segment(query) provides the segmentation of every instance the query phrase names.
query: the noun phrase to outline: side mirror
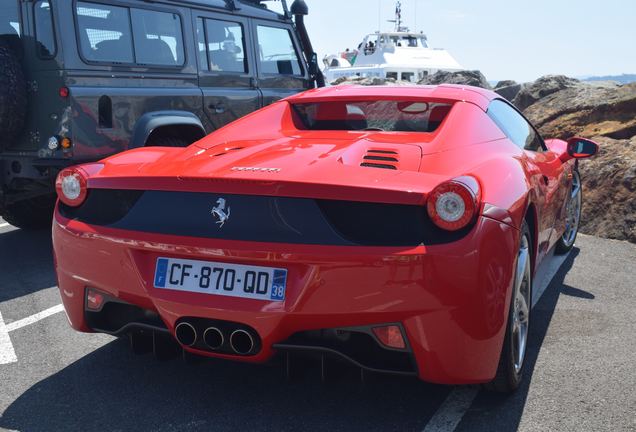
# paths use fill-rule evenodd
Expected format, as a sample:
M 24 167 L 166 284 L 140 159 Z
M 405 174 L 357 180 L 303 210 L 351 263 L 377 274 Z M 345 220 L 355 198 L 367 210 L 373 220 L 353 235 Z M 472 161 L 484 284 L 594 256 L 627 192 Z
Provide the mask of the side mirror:
M 574 137 L 567 140 L 567 152 L 571 157 L 579 159 L 592 157 L 597 154 L 599 150 L 599 146 L 594 142 L 590 140 L 578 137 Z

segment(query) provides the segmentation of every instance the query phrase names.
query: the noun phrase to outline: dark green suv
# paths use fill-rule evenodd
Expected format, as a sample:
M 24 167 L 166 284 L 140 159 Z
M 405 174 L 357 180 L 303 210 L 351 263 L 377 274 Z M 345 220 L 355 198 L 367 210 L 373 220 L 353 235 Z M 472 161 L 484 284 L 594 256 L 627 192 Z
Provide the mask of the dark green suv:
M 0 0 L 0 215 L 11 224 L 21 227 L 37 227 L 50 223 L 54 197 L 54 180 L 61 167 L 96 160 L 124 150 L 144 146 L 185 146 L 238 118 L 288 95 L 324 84 L 303 21 L 308 9 L 304 1 L 296 0 L 289 11 L 285 0 L 275 11 L 260 0 Z

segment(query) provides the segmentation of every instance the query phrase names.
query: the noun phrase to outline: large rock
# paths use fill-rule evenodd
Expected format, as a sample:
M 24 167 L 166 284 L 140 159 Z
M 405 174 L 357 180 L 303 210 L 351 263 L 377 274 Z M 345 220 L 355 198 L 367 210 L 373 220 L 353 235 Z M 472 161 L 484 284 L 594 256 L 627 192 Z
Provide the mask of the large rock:
M 465 70 L 463 71 L 450 72 L 446 71 L 439 71 L 434 74 L 425 77 L 417 84 L 425 85 L 452 84 L 467 85 L 479 87 L 487 89 L 492 89 L 485 77 L 480 71 L 475 70 L 473 71 Z
M 522 89 L 523 85 L 515 82 L 516 81 L 499 81 L 494 89 L 494 91 L 507 100 L 512 102 Z
M 601 152 L 595 158 L 579 163 L 583 187 L 583 211 L 581 223 L 581 232 L 602 237 L 624 240 L 636 243 L 636 136 L 629 140 L 616 140 L 604 137 L 594 137 L 601 147 Z
M 369 77 L 350 76 L 348 77 L 342 77 L 338 78 L 330 83 L 330 85 L 353 85 L 374 86 L 391 85 L 395 86 L 404 85 L 408 85 L 412 83 L 401 81 L 397 81 L 391 78 Z
M 636 135 L 636 83 L 621 85 L 614 83 L 597 85 L 592 83 L 579 83 L 574 86 L 560 90 L 538 100 L 524 110 L 524 114 L 537 126 L 544 137 L 568 138 L 577 134 L 586 137 L 595 136 L 603 136 L 618 139 L 629 139 Z
M 511 86 L 519 84 L 516 81 L 512 80 L 500 80 L 502 81 L 498 81 L 494 88 L 495 91 L 501 88 L 502 88 Z
M 574 87 L 580 84 L 578 80 L 561 75 L 548 75 L 538 79 L 532 83 L 524 84 L 512 101 L 517 108 L 521 110 L 524 110 L 539 100 L 549 95 L 570 87 Z

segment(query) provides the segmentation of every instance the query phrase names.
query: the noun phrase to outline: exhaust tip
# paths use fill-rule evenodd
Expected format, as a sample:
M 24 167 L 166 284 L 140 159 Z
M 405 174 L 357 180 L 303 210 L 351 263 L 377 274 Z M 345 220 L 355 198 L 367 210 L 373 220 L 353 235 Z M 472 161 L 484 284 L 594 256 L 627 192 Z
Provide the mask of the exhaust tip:
M 215 350 L 220 348 L 224 343 L 224 336 L 222 332 L 218 328 L 214 327 L 209 327 L 204 331 L 203 339 L 206 345 L 211 349 Z
M 230 338 L 230 344 L 233 351 L 238 354 L 243 355 L 249 354 L 253 350 L 254 346 L 254 339 L 246 330 L 238 329 L 231 333 Z
M 197 334 L 196 330 L 192 324 L 185 322 L 181 322 L 176 326 L 175 331 L 175 337 L 179 343 L 185 346 L 193 346 L 196 342 L 197 338 Z

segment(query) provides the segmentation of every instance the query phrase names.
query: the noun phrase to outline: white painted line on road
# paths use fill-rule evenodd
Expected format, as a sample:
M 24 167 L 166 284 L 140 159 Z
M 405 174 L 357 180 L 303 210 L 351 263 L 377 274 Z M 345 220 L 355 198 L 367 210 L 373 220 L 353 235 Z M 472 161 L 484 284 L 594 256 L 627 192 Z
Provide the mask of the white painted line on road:
M 7 332 L 10 332 L 34 323 L 45 318 L 63 311 L 64 309 L 62 304 L 57 305 L 43 311 L 30 316 L 20 320 L 7 324 L 6 327 Z
M 17 357 L 9 335 L 9 333 L 3 319 L 1 312 L 0 313 L 0 365 L 12 363 L 17 362 Z
M 8 223 L 0 223 L 0 228 L 3 228 L 9 226 L 11 225 Z
M 465 413 L 470 407 L 478 392 L 479 386 L 472 386 L 468 387 L 456 387 L 449 395 L 425 427 L 423 432 L 447 432 L 454 431 L 462 419 Z
M 59 304 L 50 308 L 20 320 L 7 324 L 6 325 L 0 312 L 0 364 L 6 364 L 13 363 L 18 361 L 14 348 L 9 335 L 10 332 L 34 323 L 64 310 L 62 304 Z
M 535 279 L 533 284 L 532 305 L 534 307 L 540 299 L 565 261 L 569 257 L 569 253 L 562 255 L 555 255 L 553 249 L 548 256 L 546 256 L 535 275 Z

